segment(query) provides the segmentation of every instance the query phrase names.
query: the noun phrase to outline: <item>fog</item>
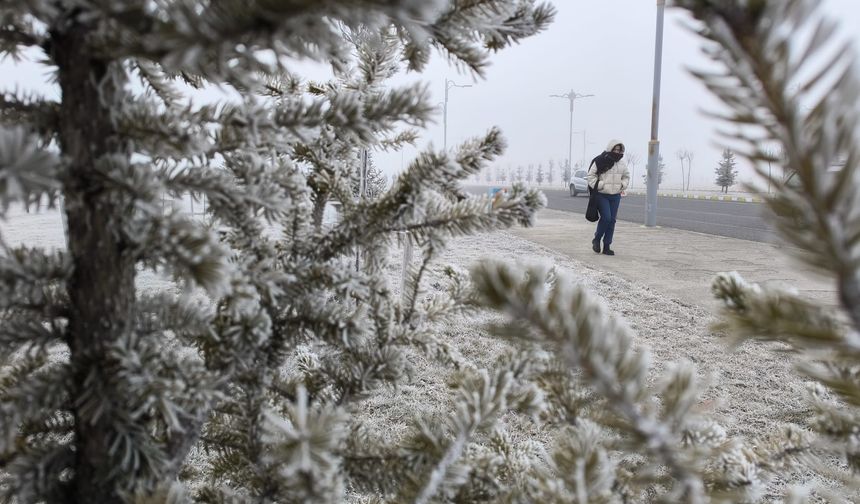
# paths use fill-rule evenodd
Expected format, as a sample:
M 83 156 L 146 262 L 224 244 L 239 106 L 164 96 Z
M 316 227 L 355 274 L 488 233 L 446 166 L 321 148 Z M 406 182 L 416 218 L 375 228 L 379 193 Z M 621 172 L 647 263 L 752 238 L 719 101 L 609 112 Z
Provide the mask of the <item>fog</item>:
M 557 18 L 547 31 L 494 55 L 483 79 L 458 69 L 441 55 L 435 55 L 423 73 L 398 76 L 391 81 L 393 85 L 420 80 L 430 83 L 435 102 L 443 102 L 446 78 L 469 88 L 452 87 L 448 98 L 448 147 L 452 147 L 497 125 L 502 128 L 509 147 L 496 165 L 502 168 L 564 162 L 569 153 L 569 101 L 549 96 L 571 92 L 595 95 L 574 101 L 572 156 L 574 163 L 594 158 L 612 137 L 624 140 L 628 154 L 637 156 L 633 185 L 641 188 L 650 134 L 656 11 L 655 0 L 556 0 Z M 721 124 L 701 112 L 720 110 L 717 102 L 689 72 L 688 68 L 707 69 L 712 65 L 701 52 L 702 41 L 685 26 L 692 22 L 680 11 L 668 7 L 665 18 L 659 130 L 660 150 L 666 164 L 663 188 L 681 187 L 681 174 L 676 152 L 683 148 L 694 154 L 691 179 L 693 188 L 714 189 L 714 170 L 719 160 L 721 140 L 715 133 Z M 0 91 L 21 88 L 56 98 L 57 88 L 48 83 L 49 71 L 33 60 L 18 62 L 7 59 L 0 64 Z M 441 105 L 437 121 L 424 132 L 417 146 L 408 146 L 401 152 L 376 153 L 377 165 L 388 174 L 398 173 L 421 148 L 442 148 L 443 136 Z M 840 20 L 840 37 L 859 43 L 856 27 L 860 26 L 860 3 L 856 0 L 822 0 L 824 14 Z M 302 75 L 322 79 L 327 71 L 315 65 L 299 64 Z M 752 179 L 752 169 L 739 163 L 741 181 Z M 201 93 L 204 102 L 219 97 L 217 92 Z
M 495 125 L 501 126 L 510 145 L 499 163 L 502 168 L 562 162 L 568 157 L 569 131 L 569 101 L 548 96 L 572 91 L 595 96 L 574 101 L 572 161 L 589 160 L 601 152 L 608 141 L 616 137 L 625 141 L 628 154 L 637 154 L 634 187 L 642 185 L 650 136 L 656 14 L 656 1 L 650 0 L 552 1 L 558 11 L 556 19 L 547 31 L 495 55 L 484 80 L 460 72 L 437 56 L 421 77 L 431 83 L 434 96 L 442 102 L 446 77 L 474 87 L 450 89 L 448 108 L 448 147 L 452 146 Z M 681 168 L 675 152 L 683 148 L 693 153 L 691 186 L 714 190 L 714 171 L 720 158 L 722 142 L 715 132 L 726 125 L 705 116 L 702 111 L 719 111 L 719 105 L 699 81 L 689 74 L 688 68 L 705 69 L 714 67 L 701 51 L 702 41 L 687 28 L 692 21 L 681 11 L 667 7 L 665 16 L 659 129 L 660 151 L 666 164 L 663 187 L 669 188 L 681 186 Z M 851 38 L 858 44 L 857 29 L 860 24 L 860 3 L 856 0 L 822 0 L 824 14 L 840 20 L 840 39 Z M 429 144 L 441 149 L 443 136 L 441 111 L 438 122 L 424 133 L 421 149 Z M 401 154 L 378 154 L 378 162 L 387 172 L 400 170 Z M 739 162 L 741 180 L 751 181 L 753 171 Z M 409 146 L 402 157 L 405 164 L 416 151 Z

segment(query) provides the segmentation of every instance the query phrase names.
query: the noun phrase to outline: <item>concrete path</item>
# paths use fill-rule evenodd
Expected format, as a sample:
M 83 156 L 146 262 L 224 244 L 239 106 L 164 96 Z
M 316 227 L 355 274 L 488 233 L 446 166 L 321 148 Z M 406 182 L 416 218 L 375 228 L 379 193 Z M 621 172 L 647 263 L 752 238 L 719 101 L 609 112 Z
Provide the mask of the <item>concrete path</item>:
M 657 202 L 657 224 L 662 227 L 681 229 L 695 232 L 761 242 L 776 243 L 782 242 L 772 225 L 772 218 L 764 205 L 739 202 L 702 200 L 660 197 Z M 567 191 L 543 190 L 549 209 L 578 213 L 584 215 L 588 202 L 587 196 L 571 197 Z M 622 201 L 618 216 L 618 220 L 642 224 L 646 211 L 646 196 L 628 194 Z
M 535 242 L 601 270 L 647 285 L 682 302 L 714 310 L 719 306 L 710 293 L 711 280 L 717 272 L 738 271 L 747 281 L 797 290 L 804 296 L 828 304 L 836 304 L 835 284 L 832 280 L 819 276 L 808 266 L 788 256 L 789 247 L 666 228 L 652 228 L 621 221 L 617 222 L 613 247 L 617 256 L 596 255 L 590 247 L 596 223 L 587 222 L 581 214 L 545 209 L 538 214 L 536 226 L 527 229 L 513 228 L 507 232 Z

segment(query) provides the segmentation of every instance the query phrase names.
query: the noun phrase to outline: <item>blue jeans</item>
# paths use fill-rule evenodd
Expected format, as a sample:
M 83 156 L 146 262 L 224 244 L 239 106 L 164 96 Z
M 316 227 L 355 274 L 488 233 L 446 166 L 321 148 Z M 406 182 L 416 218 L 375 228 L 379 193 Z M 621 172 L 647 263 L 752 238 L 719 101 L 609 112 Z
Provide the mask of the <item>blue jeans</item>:
M 615 225 L 621 198 L 620 194 L 609 194 L 597 193 L 597 205 L 599 212 L 599 219 L 595 234 L 594 241 L 598 241 L 603 240 L 604 246 L 609 246 L 612 242 L 614 233 Z

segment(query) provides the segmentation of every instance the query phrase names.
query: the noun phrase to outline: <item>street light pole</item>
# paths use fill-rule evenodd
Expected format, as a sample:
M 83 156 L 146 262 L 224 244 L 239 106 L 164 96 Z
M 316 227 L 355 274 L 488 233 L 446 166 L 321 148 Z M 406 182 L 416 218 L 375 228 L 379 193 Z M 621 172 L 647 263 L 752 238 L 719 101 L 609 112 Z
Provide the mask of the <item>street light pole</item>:
M 365 197 L 367 193 L 368 160 L 368 150 L 365 148 L 359 152 L 360 165 L 359 182 L 359 190 L 357 198 L 357 202 L 361 202 Z M 361 248 L 356 244 L 355 251 L 355 267 L 356 271 L 360 271 L 361 263 Z
M 572 162 L 572 139 L 573 135 L 572 131 L 574 106 L 575 98 L 570 100 L 569 128 L 570 135 L 569 133 L 569 144 L 568 163 L 572 170 L 573 167 Z
M 569 124 L 569 142 L 568 165 L 572 170 L 572 145 L 573 129 L 572 131 L 573 121 L 574 103 L 576 99 L 595 96 L 592 94 L 578 94 L 571 89 L 569 92 L 562 95 L 549 95 L 552 97 L 564 98 L 569 100 L 569 109 L 570 113 Z
M 402 299 L 406 300 L 406 280 L 413 253 L 413 247 L 408 234 L 403 234 L 404 244 L 401 283 L 401 293 Z M 453 87 L 467 88 L 473 85 L 460 85 L 446 78 L 445 81 L 445 90 L 443 106 L 443 151 L 447 153 L 447 122 L 448 110 L 449 90 Z M 401 167 L 403 163 L 401 160 Z
M 581 169 L 589 170 L 587 169 L 590 168 L 585 166 L 586 154 L 586 130 L 584 129 L 582 130 L 583 140 L 583 149 L 582 160 Z
M 452 87 L 456 87 L 465 88 L 472 87 L 472 85 L 460 85 L 446 78 L 445 81 L 445 93 L 443 105 L 443 150 L 447 151 L 447 123 L 448 107 L 449 91 Z
M 657 0 L 656 36 L 655 44 L 654 72 L 652 106 L 651 137 L 648 146 L 647 183 L 646 194 L 646 209 L 645 226 L 650 227 L 656 227 L 657 196 L 657 189 L 659 178 L 659 147 L 658 132 L 660 92 L 662 57 L 663 25 L 665 5 L 665 0 Z

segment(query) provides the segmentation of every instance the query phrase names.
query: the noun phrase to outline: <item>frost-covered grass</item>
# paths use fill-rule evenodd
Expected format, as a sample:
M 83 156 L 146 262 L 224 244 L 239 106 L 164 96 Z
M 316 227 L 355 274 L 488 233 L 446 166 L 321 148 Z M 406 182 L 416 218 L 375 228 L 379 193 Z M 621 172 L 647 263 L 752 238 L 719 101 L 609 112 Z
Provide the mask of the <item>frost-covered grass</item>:
M 726 336 L 708 329 L 714 317 L 704 309 L 679 302 L 647 287 L 599 270 L 525 240 L 502 232 L 453 240 L 439 265 L 446 264 L 463 269 L 488 257 L 512 261 L 541 261 L 548 262 L 603 298 L 613 312 L 625 318 L 636 333 L 636 344 L 650 348 L 653 361 L 651 376 L 652 380 L 670 361 L 689 360 L 696 365 L 700 375 L 710 380 L 711 386 L 699 407 L 713 413 L 730 435 L 753 439 L 764 437 L 783 423 L 804 424 L 808 415 L 803 399 L 805 383 L 792 372 L 789 356 L 776 352 L 775 344 L 746 343 L 736 349 L 728 348 Z M 353 411 L 369 428 L 394 442 L 403 434 L 416 414 L 442 417 L 448 413 L 451 399 L 452 368 L 412 349 L 409 353 L 416 372 L 409 382 L 394 389 L 384 389 L 355 405 Z M 459 316 L 441 326 L 437 336 L 455 349 L 464 368 L 488 368 L 514 344 L 488 334 L 488 323 L 502 319 L 494 313 L 482 312 L 475 315 Z M 59 212 L 52 210 L 35 213 L 11 211 L 7 222 L 0 221 L 0 231 L 6 243 L 64 248 L 63 227 Z M 551 446 L 559 429 L 509 413 L 499 423 L 526 458 L 540 459 Z M 176 289 L 171 281 L 149 271 L 141 271 L 138 276 L 138 290 L 147 292 Z M 388 273 L 393 290 L 399 287 L 401 249 L 391 247 Z M 441 274 L 432 269 L 424 284 L 427 295 L 437 288 Z M 352 495 L 357 502 L 367 496 Z
M 809 414 L 804 383 L 792 369 L 792 362 L 783 345 L 748 342 L 736 348 L 730 347 L 727 335 L 710 330 L 715 317 L 705 309 L 680 302 L 641 284 L 635 283 L 556 253 L 532 242 L 502 232 L 458 239 L 450 243 L 450 247 L 440 262 L 462 268 L 491 257 L 508 261 L 547 262 L 602 298 L 612 312 L 625 318 L 636 333 L 635 345 L 649 348 L 652 357 L 651 382 L 669 363 L 686 360 L 695 364 L 700 374 L 711 386 L 697 407 L 723 424 L 729 437 L 744 438 L 752 443 L 778 431 L 783 424 L 806 425 Z M 376 395 L 362 405 L 360 414 L 368 422 L 392 434 L 401 431 L 414 413 L 436 412 L 440 417 L 447 411 L 449 368 L 416 354 L 419 371 L 411 384 Z M 440 328 L 440 335 L 457 350 L 467 365 L 479 368 L 492 366 L 496 359 L 510 349 L 511 343 L 488 334 L 487 327 L 492 322 L 501 320 L 500 316 L 487 312 L 474 316 L 459 316 Z M 515 446 L 538 458 L 554 446 L 553 439 L 562 432 L 557 428 L 510 413 L 499 422 Z M 784 480 L 778 480 L 769 491 L 765 500 L 774 501 L 782 497 Z M 392 250 L 392 263 L 397 264 L 399 251 Z M 796 473 L 794 483 L 809 476 Z M 427 284 L 434 284 L 431 276 Z

